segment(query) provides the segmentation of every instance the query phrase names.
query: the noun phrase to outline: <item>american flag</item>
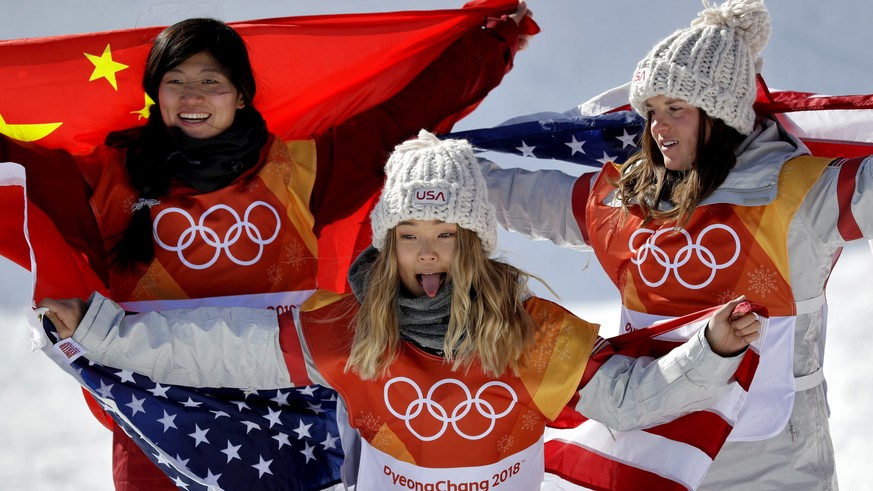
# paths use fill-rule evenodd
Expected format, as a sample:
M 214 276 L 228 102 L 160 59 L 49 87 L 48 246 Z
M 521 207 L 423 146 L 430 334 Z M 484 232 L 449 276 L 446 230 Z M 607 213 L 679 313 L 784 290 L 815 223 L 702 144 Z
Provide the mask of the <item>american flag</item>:
M 44 346 L 57 363 L 70 363 L 68 371 L 80 382 L 155 464 L 181 489 L 210 491 L 229 490 L 270 490 L 301 491 L 325 489 L 339 482 L 339 470 L 343 455 L 336 422 L 336 392 L 317 385 L 275 390 L 208 389 L 159 384 L 142 375 L 93 363 L 81 356 L 82 350 L 74 343 L 67 341 Z M 51 322 L 43 316 L 42 326 L 51 339 L 56 339 Z
M 745 353 L 734 375 L 730 391 L 708 409 L 687 414 L 670 422 L 639 430 L 615 431 L 596 421 L 588 419 L 573 408 L 576 401 L 571 401 L 560 416 L 547 427 L 545 455 L 546 482 L 541 489 L 551 491 L 593 490 L 631 491 L 645 489 L 685 491 L 697 488 L 735 424 L 758 366 L 760 351 L 765 343 L 769 321 L 766 308 L 745 301 L 735 309 L 735 313 L 755 312 L 761 321 L 761 335 Z M 604 340 L 595 350 L 586 368 L 583 383 L 587 382 L 604 362 L 616 354 L 637 358 L 646 357 L 658 358 L 684 342 L 703 328 L 718 307 L 662 322 L 654 326 Z
M 643 130 L 644 120 L 633 111 L 622 111 L 595 116 L 576 114 L 572 110 L 565 113 L 539 113 L 520 119 L 512 120 L 493 128 L 456 132 L 444 137 L 466 139 L 479 150 L 484 150 L 515 154 L 523 157 L 560 160 L 590 166 L 599 167 L 608 162 L 624 162 L 630 155 L 638 150 L 639 137 Z
M 560 160 L 599 168 L 607 162 L 622 163 L 637 150 L 645 124 L 644 119 L 628 106 L 628 84 L 605 92 L 565 112 L 542 112 L 519 116 L 491 128 L 476 129 L 451 133 L 443 137 L 466 139 L 479 150 L 513 154 L 528 158 Z M 761 115 L 774 114 L 786 128 L 807 144 L 813 155 L 825 157 L 852 157 L 873 154 L 873 121 L 869 109 L 873 107 L 873 94 L 832 96 L 785 90 L 770 90 L 759 74 L 756 112 Z

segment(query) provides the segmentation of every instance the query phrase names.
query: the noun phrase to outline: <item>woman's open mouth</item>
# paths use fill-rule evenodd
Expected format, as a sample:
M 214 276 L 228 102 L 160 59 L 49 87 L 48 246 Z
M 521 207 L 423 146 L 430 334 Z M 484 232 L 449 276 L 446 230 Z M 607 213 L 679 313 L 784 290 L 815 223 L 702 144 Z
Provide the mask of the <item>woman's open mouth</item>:
M 439 289 L 445 281 L 446 275 L 445 273 L 427 273 L 423 274 L 417 274 L 416 278 L 428 296 L 433 297 L 438 293 Z

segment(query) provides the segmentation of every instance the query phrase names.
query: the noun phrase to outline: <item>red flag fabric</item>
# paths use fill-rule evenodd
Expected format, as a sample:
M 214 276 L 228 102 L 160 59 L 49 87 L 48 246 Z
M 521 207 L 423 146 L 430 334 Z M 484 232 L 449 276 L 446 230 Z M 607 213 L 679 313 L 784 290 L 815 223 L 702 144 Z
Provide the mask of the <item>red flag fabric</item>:
M 255 102 L 273 132 L 285 140 L 307 138 L 389 98 L 431 63 L 445 48 L 470 28 L 481 25 L 484 17 L 514 12 L 517 0 L 477 0 L 461 10 L 421 11 L 277 18 L 230 23 L 245 39 L 259 87 Z M 24 141 L 38 140 L 41 146 L 64 148 L 75 154 L 85 154 L 102 143 L 108 131 L 136 126 L 144 122 L 146 107 L 154 101 L 148 101 L 140 84 L 150 43 L 163 27 L 151 27 L 56 37 L 0 41 L 0 132 Z M 443 131 L 460 116 L 452 115 L 438 131 Z
M 758 97 L 755 107 L 757 113 L 764 114 L 774 114 L 787 129 L 800 138 L 808 147 L 813 155 L 823 157 L 859 157 L 873 154 L 873 119 L 867 111 L 873 107 L 873 94 L 832 96 L 784 90 L 770 90 L 761 76 L 758 74 Z
M 762 324 L 761 337 L 750 346 L 735 373 L 731 391 L 709 409 L 688 414 L 667 423 L 644 429 L 623 432 L 612 430 L 597 422 L 586 418 L 568 406 L 547 431 L 545 452 L 547 480 L 543 490 L 606 490 L 629 491 L 643 489 L 673 490 L 680 491 L 697 488 L 713 460 L 727 438 L 743 405 L 758 364 L 760 350 L 765 342 L 768 320 L 766 308 L 746 301 L 735 309 L 735 314 L 756 313 Z M 615 355 L 634 357 L 660 357 L 703 329 L 716 308 L 669 320 L 661 324 L 605 340 L 595 351 L 586 367 L 583 383 L 588 381 L 602 364 Z
M 445 49 L 465 33 L 482 25 L 485 18 L 514 13 L 518 0 L 474 0 L 458 10 L 420 11 L 277 18 L 230 23 L 246 40 L 258 85 L 255 103 L 273 133 L 285 140 L 307 139 L 393 97 L 437 58 Z M 151 102 L 140 87 L 145 61 L 152 42 L 162 26 L 94 33 L 0 42 L 0 133 L 42 147 L 67 150 L 73 155 L 87 155 L 102 144 L 108 132 L 144 124 Z M 367 215 L 371 202 L 319 230 L 319 247 L 325 266 L 319 273 L 320 287 L 341 290 L 345 287 L 345 271 L 357 251 L 369 244 Z M 63 288 L 68 279 L 42 266 L 37 271 L 37 289 L 40 294 L 67 297 L 83 294 L 77 287 Z M 46 179 L 70 181 L 67 176 L 57 177 L 60 171 L 83 177 L 92 187 L 100 171 L 99 159 L 70 159 L 70 164 L 83 167 L 74 171 L 53 169 Z M 0 245 L 0 254 L 29 269 L 30 257 L 18 238 L 6 233 Z M 477 97 L 472 104 L 447 115 L 431 129 L 438 132 L 450 130 L 452 124 L 476 107 Z M 48 244 L 35 243 L 36 248 L 46 247 L 49 254 L 74 255 L 61 239 Z M 28 186 L 41 185 L 32 177 Z M 12 226 L 20 235 L 21 226 Z M 43 285 L 57 284 L 44 290 Z
M 598 168 L 608 161 L 622 163 L 638 150 L 639 135 L 644 130 L 645 120 L 629 107 L 628 100 L 628 83 L 606 91 L 565 112 L 539 112 L 515 117 L 497 126 L 463 131 L 451 134 L 446 137 L 467 139 L 480 150 L 515 154 L 524 157 L 560 160 Z M 758 93 L 755 109 L 758 114 L 775 116 L 789 130 L 806 144 L 814 157 L 853 157 L 873 154 L 873 113 L 867 110 L 873 108 L 873 94 L 832 96 L 786 90 L 770 90 L 760 74 L 757 79 Z
M 4 254 L 19 264 L 29 269 L 39 263 L 38 275 L 45 279 L 41 284 L 42 296 L 87 298 L 94 291 L 106 292 L 105 287 L 91 269 L 85 257 L 67 247 L 63 237 L 59 234 L 49 218 L 35 206 L 27 206 L 24 169 L 19 165 L 11 163 L 0 163 L 0 207 L 3 211 L 0 215 L 0 229 L 2 233 Z M 45 244 L 49 247 L 31 247 L 31 244 Z

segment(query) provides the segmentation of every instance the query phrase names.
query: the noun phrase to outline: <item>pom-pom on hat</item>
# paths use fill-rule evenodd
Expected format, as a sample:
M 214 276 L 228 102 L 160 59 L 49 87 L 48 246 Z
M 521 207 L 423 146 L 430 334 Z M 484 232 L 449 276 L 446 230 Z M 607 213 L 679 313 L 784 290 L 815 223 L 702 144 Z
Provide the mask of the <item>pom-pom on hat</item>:
M 720 5 L 710 5 L 704 0 L 705 10 L 700 12 L 689 28 L 678 30 L 655 46 L 638 64 L 630 85 L 630 103 L 637 112 L 645 116 L 645 100 L 658 95 L 680 99 L 704 110 L 708 115 L 720 119 L 744 135 L 750 134 L 754 126 L 755 115 L 753 105 L 756 95 L 756 69 L 759 55 L 768 41 L 771 29 L 770 17 L 762 0 L 729 0 Z
M 387 233 L 401 221 L 410 220 L 440 220 L 476 232 L 481 240 L 485 252 L 489 254 L 495 250 L 497 239 L 495 210 L 488 200 L 486 184 L 470 144 L 464 140 L 441 140 L 423 129 L 416 139 L 409 140 L 395 147 L 385 167 L 386 179 L 380 198 L 371 214 L 373 247 L 380 250 L 384 247 Z

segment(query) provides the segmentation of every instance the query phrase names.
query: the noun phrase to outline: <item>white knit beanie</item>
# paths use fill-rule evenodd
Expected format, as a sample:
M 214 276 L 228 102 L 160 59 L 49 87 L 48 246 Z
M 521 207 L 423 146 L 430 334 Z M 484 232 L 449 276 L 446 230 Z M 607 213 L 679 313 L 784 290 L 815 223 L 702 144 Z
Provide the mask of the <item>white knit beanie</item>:
M 705 9 L 698 15 L 689 28 L 678 30 L 655 46 L 645 58 L 639 62 L 630 85 L 630 103 L 637 112 L 645 116 L 645 100 L 658 95 L 680 99 L 702 109 L 710 116 L 720 119 L 744 135 L 750 134 L 754 126 L 755 115 L 753 106 L 756 96 L 756 69 L 759 55 L 767 43 L 771 31 L 770 17 L 762 0 L 729 0 L 720 5 L 711 6 L 704 0 Z
M 440 220 L 454 224 L 477 233 L 486 253 L 490 254 L 496 247 L 497 238 L 495 210 L 488 200 L 486 184 L 470 144 L 464 140 L 441 140 L 423 129 L 416 139 L 409 140 L 395 147 L 385 167 L 386 179 L 380 198 L 371 214 L 373 247 L 382 250 L 388 232 L 399 223 L 406 220 Z

